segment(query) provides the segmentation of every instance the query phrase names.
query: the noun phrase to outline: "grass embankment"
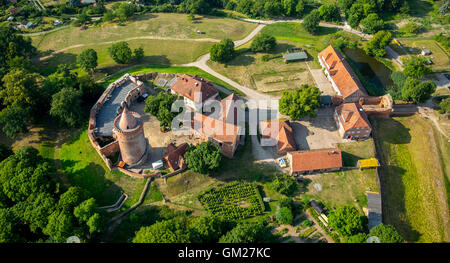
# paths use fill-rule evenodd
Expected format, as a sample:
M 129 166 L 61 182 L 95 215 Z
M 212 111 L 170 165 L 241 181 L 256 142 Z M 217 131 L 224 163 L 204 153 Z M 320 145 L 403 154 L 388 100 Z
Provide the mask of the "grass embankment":
M 448 198 L 446 194 L 449 190 L 448 178 L 449 170 L 448 161 L 449 157 L 449 142 L 442 138 L 441 134 L 437 133 L 431 123 L 418 115 L 406 117 L 397 117 L 390 119 L 374 119 L 378 152 L 382 154 L 381 181 L 383 192 L 383 208 L 385 223 L 394 225 L 403 237 L 410 242 L 440 242 L 449 241 L 448 208 Z
M 109 171 L 98 154 L 93 148 L 88 138 L 86 130 L 73 132 L 73 136 L 70 140 L 63 144 L 60 153 L 60 158 L 63 170 L 69 181 L 72 186 L 79 186 L 87 190 L 90 195 L 96 198 L 100 206 L 113 205 L 117 200 L 122 192 L 126 192 L 129 196 L 122 209 L 126 209 L 132 205 L 138 200 L 147 180 L 132 178 L 119 172 L 113 171 Z

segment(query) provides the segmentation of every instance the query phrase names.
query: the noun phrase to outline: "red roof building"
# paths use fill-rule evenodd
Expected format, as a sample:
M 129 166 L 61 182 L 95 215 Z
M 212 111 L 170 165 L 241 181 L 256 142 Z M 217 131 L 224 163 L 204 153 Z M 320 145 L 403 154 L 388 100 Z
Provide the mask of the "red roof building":
M 330 45 L 318 54 L 318 58 L 319 62 L 324 70 L 324 72 L 331 83 L 336 92 L 342 97 L 344 102 L 357 102 L 359 98 L 367 96 L 366 92 L 358 78 L 346 60 L 342 56 L 334 47 Z
M 294 137 L 292 128 L 289 121 L 260 121 L 260 131 L 262 136 L 261 140 L 266 140 L 269 146 L 277 145 L 278 154 L 283 155 L 290 151 L 296 151 L 296 145 Z M 274 123 L 278 123 L 278 127 L 275 127 Z M 264 146 L 264 143 L 261 144 Z
M 344 103 L 337 107 L 336 106 L 334 117 L 337 126 L 339 130 L 340 135 L 345 139 L 350 139 L 354 140 L 367 139 L 370 137 L 371 131 L 371 126 L 366 114 L 361 106 L 357 103 Z
M 342 154 L 340 149 L 334 148 L 329 149 L 323 149 L 303 151 L 296 151 L 287 153 L 287 157 L 289 162 L 290 170 L 291 175 L 296 175 L 310 173 L 335 171 L 341 169 L 343 165 L 342 162 Z
M 188 146 L 187 142 L 182 144 L 177 147 L 173 144 L 172 143 L 167 146 L 167 150 L 168 152 L 163 158 L 166 163 L 171 171 L 172 172 L 176 171 L 185 167 L 185 162 L 184 155 L 186 152 Z
M 202 104 L 206 103 L 209 100 L 218 98 L 218 92 L 209 81 L 206 80 L 197 76 L 193 76 L 185 74 L 177 76 L 177 80 L 171 88 L 171 92 L 179 95 L 184 97 L 185 103 L 192 108 L 196 110 L 201 110 Z
M 195 113 L 191 125 L 192 131 L 199 136 L 212 142 L 221 148 L 222 155 L 232 158 L 239 145 L 245 143 L 245 131 L 243 127 L 245 120 L 245 112 L 241 106 L 242 102 L 236 94 L 232 94 L 221 101 L 221 112 L 218 118 L 214 118 L 200 113 Z

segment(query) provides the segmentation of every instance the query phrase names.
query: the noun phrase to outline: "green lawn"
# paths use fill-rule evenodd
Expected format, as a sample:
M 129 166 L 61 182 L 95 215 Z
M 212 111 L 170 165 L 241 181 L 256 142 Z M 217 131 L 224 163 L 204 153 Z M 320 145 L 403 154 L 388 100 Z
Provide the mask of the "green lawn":
M 158 13 L 156 14 L 146 14 L 134 17 L 131 21 L 123 23 L 122 25 L 115 23 L 102 23 L 96 26 L 91 26 L 86 30 L 82 30 L 78 27 L 71 27 L 46 34 L 32 37 L 33 44 L 41 51 L 52 50 L 54 51 L 77 45 L 95 45 L 100 43 L 137 38 L 148 37 L 178 39 L 203 39 L 207 38 L 211 39 L 220 40 L 226 37 L 235 40 L 243 39 L 258 25 L 237 20 L 226 18 L 203 16 L 196 16 L 199 18 L 195 23 L 188 21 L 186 14 L 178 14 Z M 206 33 L 204 34 L 197 34 L 198 30 Z M 163 46 L 157 46 L 153 48 L 160 48 Z
M 79 53 L 88 48 L 92 48 L 97 51 L 98 59 L 98 66 L 95 74 L 97 78 L 106 76 L 133 64 L 156 64 L 160 65 L 183 64 L 197 60 L 202 55 L 207 54 L 213 42 L 195 42 L 191 40 L 178 41 L 160 40 L 138 40 L 128 41 L 130 48 L 134 49 L 139 47 L 143 47 L 145 56 L 141 62 L 132 62 L 128 65 L 119 65 L 111 59 L 108 53 L 108 49 L 112 44 L 100 44 L 85 46 L 81 48 L 73 48 L 63 52 L 55 54 L 37 64 L 42 68 L 40 70 L 42 74 L 47 75 L 55 71 L 59 64 L 76 64 L 76 58 Z M 86 73 L 79 68 L 77 72 L 84 75 Z
M 258 53 L 248 52 L 241 54 L 225 64 L 209 61 L 208 64 L 212 69 L 245 86 L 256 90 L 263 93 L 279 93 L 284 90 L 297 88 L 303 84 L 314 85 L 315 83 L 311 75 L 305 62 L 295 62 L 286 64 L 283 61 L 282 55 L 292 48 L 302 46 L 295 42 L 285 41 L 279 41 L 275 49 L 270 55 L 273 58 L 267 61 L 262 61 L 263 53 Z M 310 57 L 309 63 L 314 63 L 314 58 Z
M 375 139 L 378 151 L 382 153 L 381 181 L 383 190 L 384 219 L 385 223 L 394 225 L 403 237 L 410 242 L 449 242 L 448 200 L 446 196 L 448 189 L 448 169 L 448 142 L 443 141 L 428 121 L 416 115 L 408 117 L 397 117 L 390 119 L 372 119 L 376 130 Z
M 86 190 L 90 195 L 96 198 L 100 206 L 112 205 L 116 202 L 122 192 L 128 193 L 129 197 L 124 205 L 123 209 L 129 207 L 137 201 L 145 185 L 145 180 L 133 178 L 119 172 L 110 172 L 100 157 L 94 149 L 89 141 L 86 130 L 82 131 L 75 131 L 72 138 L 67 142 L 63 144 L 60 153 L 60 159 L 64 172 L 72 186 L 79 186 Z
M 341 171 L 317 175 L 311 177 L 305 188 L 305 193 L 301 195 L 302 198 L 310 200 L 314 199 L 322 202 L 330 209 L 343 205 L 347 205 L 356 206 L 363 213 L 362 207 L 367 208 L 367 199 L 366 192 L 369 191 L 378 192 L 376 169 L 367 169 L 362 171 L 356 170 Z M 321 185 L 322 189 L 321 191 L 317 191 L 313 186 L 317 183 Z

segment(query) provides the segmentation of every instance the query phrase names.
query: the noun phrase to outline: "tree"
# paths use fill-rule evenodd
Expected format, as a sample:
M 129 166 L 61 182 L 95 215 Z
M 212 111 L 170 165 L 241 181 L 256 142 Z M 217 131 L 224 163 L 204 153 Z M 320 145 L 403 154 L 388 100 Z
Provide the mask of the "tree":
M 17 104 L 23 107 L 26 106 L 36 106 L 38 97 L 37 94 L 39 94 L 38 90 L 37 85 L 38 74 L 34 73 L 29 73 L 22 69 L 13 69 L 3 77 L 2 81 L 3 83 L 3 89 L 0 90 L 0 98 L 3 102 L 3 105 L 8 106 Z
M 87 49 L 83 51 L 77 56 L 77 63 L 87 72 L 92 73 L 98 65 L 97 59 L 98 60 L 96 51 L 93 49 Z
M 366 243 L 367 241 L 367 234 L 363 233 L 359 233 L 357 234 L 352 236 L 346 237 L 345 242 L 348 243 Z
M 0 114 L 0 124 L 4 124 L 2 131 L 9 137 L 13 139 L 20 133 L 26 133 L 28 130 L 28 124 L 31 119 L 31 107 L 21 107 L 17 105 L 10 106 L 4 109 Z
M 296 13 L 298 14 L 302 14 L 305 8 L 305 0 L 298 0 L 298 2 L 296 6 Z
M 292 16 L 296 15 L 296 7 L 298 3 L 296 0 L 282 0 L 283 7 L 283 11 L 284 15 L 288 16 Z
M 290 176 L 286 174 L 275 174 L 272 182 L 270 185 L 271 189 L 279 193 L 284 195 L 288 195 L 288 196 L 294 193 L 297 189 L 297 184 L 295 180 Z
M 135 10 L 136 12 L 135 6 L 134 4 L 124 3 L 122 3 L 115 11 L 115 16 L 122 22 L 127 20 L 134 15 Z
M 386 31 L 379 31 L 369 40 L 364 44 L 364 49 L 367 54 L 371 56 L 374 56 L 383 57 L 386 53 L 385 47 L 391 43 L 392 39 L 392 35 L 390 32 Z
M 50 193 L 42 192 L 36 195 L 36 197 L 30 196 L 27 201 L 27 205 L 23 215 L 26 223 L 28 221 L 31 232 L 37 233 L 45 228 L 48 223 L 48 217 L 53 213 L 56 202 Z
M 185 10 L 185 12 L 192 14 L 207 14 L 210 12 L 211 8 L 210 4 L 205 0 L 184 0 L 182 3 L 183 6 Z
M 432 72 L 432 71 L 431 67 L 427 66 L 427 60 L 424 58 L 420 56 L 413 56 L 413 57 L 409 59 L 404 62 L 404 68 L 403 72 L 407 77 L 422 78 L 426 75 Z
M 0 186 L 2 186 L 2 191 L 11 201 L 16 203 L 24 201 L 30 196 L 34 194 L 36 195 L 42 192 L 54 193 L 56 189 L 56 185 L 54 180 L 55 172 L 49 163 L 45 162 L 36 149 L 30 146 L 24 146 L 18 150 L 12 155 L 0 163 Z
M 74 208 L 74 215 L 78 220 L 80 225 L 84 226 L 85 224 L 88 228 L 87 231 L 92 234 L 93 233 L 97 233 L 102 231 L 105 227 L 105 223 L 103 219 L 99 213 L 98 207 L 94 198 L 91 198 L 84 201 Z
M 275 37 L 269 35 L 264 33 L 261 33 L 257 36 L 256 36 L 252 43 L 250 48 L 252 52 L 268 52 L 274 49 L 276 45 L 276 41 Z
M 68 237 L 73 236 L 81 236 L 74 231 L 75 227 L 74 225 L 75 219 L 71 213 L 67 211 L 63 210 L 55 210 L 48 218 L 48 222 L 47 226 L 43 229 L 43 233 L 51 237 L 55 241 L 61 243 L 65 243 Z
M 399 33 L 400 32 L 408 34 L 416 34 L 420 32 L 421 28 L 422 27 L 418 24 L 410 21 L 399 29 Z
M 363 216 L 361 216 L 356 208 L 351 206 L 341 206 L 336 209 L 331 211 L 329 215 L 329 226 L 335 230 L 340 234 L 344 236 L 351 236 L 363 231 L 364 227 Z
M 291 210 L 289 208 L 285 207 L 280 207 L 275 214 L 277 221 L 281 223 L 282 224 L 288 224 L 288 225 L 292 224 L 293 219 L 293 215 Z
M 436 89 L 436 85 L 434 82 L 430 81 L 420 81 L 416 79 L 409 77 L 408 77 L 405 82 L 404 86 L 402 90 L 402 98 L 407 101 L 411 101 L 415 103 L 417 103 L 424 102 L 430 98 L 432 93 L 434 93 Z
M 132 57 L 132 51 L 129 46 L 127 42 L 122 41 L 112 45 L 112 46 L 108 48 L 109 55 L 110 55 L 113 60 L 117 63 L 122 64 L 128 64 Z
M 60 196 L 58 203 L 58 208 L 61 210 L 71 211 L 81 203 L 82 203 L 84 198 L 84 194 L 82 189 L 78 187 L 70 187 L 67 191 Z
M 320 17 L 321 18 L 326 21 L 329 22 L 338 21 L 340 20 L 340 16 L 338 8 L 336 4 L 334 3 L 330 3 L 322 5 L 321 5 L 319 9 L 318 9 Z
M 141 47 L 134 49 L 133 53 L 134 55 L 135 60 L 139 62 L 144 58 L 144 49 Z
M 307 116 L 312 117 L 316 116 L 315 110 L 320 107 L 320 97 L 321 93 L 319 89 L 315 87 L 310 87 L 305 84 L 298 89 L 291 91 L 283 91 L 282 96 L 279 102 L 279 107 L 280 113 L 290 116 L 293 119 L 297 120 Z
M 371 229 L 369 233 L 369 236 L 374 236 L 379 238 L 382 243 L 402 243 L 405 241 L 404 240 L 397 231 L 392 225 L 379 224 Z
M 215 145 L 209 141 L 208 142 L 204 142 L 196 146 L 189 146 L 185 154 L 185 159 L 188 166 L 192 171 L 197 172 L 204 174 L 207 174 L 208 172 L 218 168 L 221 160 L 221 155 L 220 148 Z
M 176 101 L 177 97 L 178 96 L 170 94 L 161 92 L 156 96 L 149 96 L 146 100 L 145 112 L 148 112 L 156 117 L 160 122 L 160 127 L 170 127 L 173 119 L 176 115 L 176 113 L 171 111 L 173 103 Z
M 233 58 L 235 52 L 234 47 L 234 42 L 230 39 L 225 39 L 218 43 L 213 45 L 210 49 L 211 60 L 223 63 L 227 62 Z
M 303 24 L 302 24 L 306 31 L 310 33 L 311 34 L 316 34 L 319 28 L 320 16 L 319 11 L 317 10 L 313 10 L 312 12 L 307 15 L 304 19 Z
M 136 235 L 132 241 L 134 243 L 186 243 L 190 242 L 189 238 L 189 234 L 186 228 L 185 218 L 173 218 L 175 219 L 160 221 L 148 227 L 142 227 L 138 232 L 137 230 Z
M 269 228 L 268 228 L 261 223 L 255 222 L 244 222 L 237 225 L 237 226 L 220 238 L 219 243 L 269 243 L 274 242 L 275 239 Z
M 363 32 L 366 33 L 370 34 L 374 34 L 384 28 L 384 21 L 378 17 L 379 16 L 375 13 L 371 13 L 373 14 L 370 14 L 366 17 L 360 21 L 360 23 L 363 27 Z
M 14 214 L 11 208 L 4 208 L 0 209 L 0 243 L 13 243 L 24 242 L 23 238 L 19 235 L 17 230 L 19 227 L 20 222 Z
M 230 229 L 231 224 L 223 218 L 208 214 L 203 216 L 196 218 L 193 223 L 190 227 L 190 238 L 193 243 L 210 243 L 217 242 L 222 234 Z
M 438 111 L 442 114 L 446 113 L 449 114 L 450 112 L 450 99 L 447 98 L 440 102 L 439 107 L 440 105 L 440 110 Z
M 82 109 L 81 105 L 82 101 L 82 95 L 81 91 L 70 88 L 64 88 L 59 92 L 53 95 L 51 104 L 50 115 L 58 119 L 61 124 L 70 127 L 77 127 L 81 123 L 82 119 Z

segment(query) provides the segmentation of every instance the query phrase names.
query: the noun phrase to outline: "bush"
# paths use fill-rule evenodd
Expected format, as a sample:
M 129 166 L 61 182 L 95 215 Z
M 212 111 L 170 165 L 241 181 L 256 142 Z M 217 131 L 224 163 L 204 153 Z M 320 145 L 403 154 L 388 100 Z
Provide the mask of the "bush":
M 280 207 L 275 214 L 277 221 L 282 224 L 286 224 L 291 225 L 293 220 L 293 216 L 292 212 L 289 208 L 285 207 Z
M 440 110 L 438 111 L 442 114 L 445 113 L 449 114 L 450 112 L 450 99 L 448 98 L 440 102 L 439 107 L 440 105 Z
M 253 41 L 250 48 L 252 52 L 268 52 L 274 49 L 276 45 L 276 41 L 275 37 L 269 35 L 264 33 L 260 33 Z
M 409 22 L 399 29 L 399 32 L 409 34 L 416 34 L 420 32 L 421 28 L 421 26 L 420 25 L 413 22 Z
M 427 60 L 424 58 L 420 56 L 414 56 L 404 62 L 404 68 L 403 72 L 406 76 L 416 78 L 422 78 L 426 75 L 432 72 L 432 71 L 431 67 L 427 66 Z
M 286 195 L 290 195 L 294 193 L 297 189 L 297 183 L 294 178 L 293 179 L 290 175 L 284 174 L 275 174 L 272 182 L 270 185 L 271 189 L 281 194 Z
M 404 241 L 403 239 L 397 231 L 392 225 L 388 225 L 380 224 L 371 229 L 369 233 L 369 236 L 375 236 L 379 238 L 382 243 L 403 243 Z

